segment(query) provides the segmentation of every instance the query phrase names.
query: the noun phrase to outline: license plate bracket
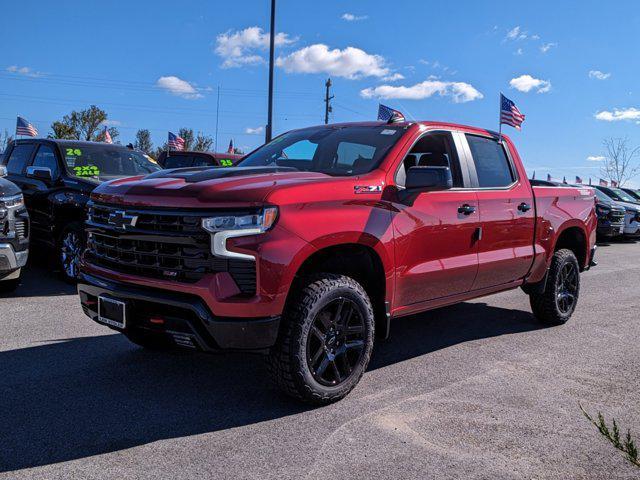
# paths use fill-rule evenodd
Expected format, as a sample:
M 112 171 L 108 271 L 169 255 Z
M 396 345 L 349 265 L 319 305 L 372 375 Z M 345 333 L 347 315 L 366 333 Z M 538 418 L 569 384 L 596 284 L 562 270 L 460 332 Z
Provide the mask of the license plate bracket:
M 124 329 L 126 326 L 126 302 L 102 295 L 98 297 L 98 322 L 120 329 Z

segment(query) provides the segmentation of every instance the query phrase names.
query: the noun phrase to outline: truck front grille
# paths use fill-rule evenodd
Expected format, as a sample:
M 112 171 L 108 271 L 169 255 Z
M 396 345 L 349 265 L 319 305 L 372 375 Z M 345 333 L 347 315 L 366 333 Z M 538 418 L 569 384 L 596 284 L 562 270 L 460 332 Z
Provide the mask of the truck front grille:
M 205 214 L 133 209 L 90 203 L 87 222 L 88 240 L 84 260 L 91 264 L 121 273 L 182 282 L 195 283 L 209 273 L 228 272 L 232 277 L 243 295 L 252 295 L 256 294 L 256 271 L 255 262 L 235 259 L 223 259 L 213 256 L 210 249 L 210 235 L 199 226 Z M 124 229 L 116 227 L 109 223 L 109 216 L 116 212 L 124 212 L 129 215 L 138 217 L 134 227 Z
M 28 237 L 28 222 L 24 220 L 16 220 L 15 225 L 16 237 L 19 239 L 24 239 Z

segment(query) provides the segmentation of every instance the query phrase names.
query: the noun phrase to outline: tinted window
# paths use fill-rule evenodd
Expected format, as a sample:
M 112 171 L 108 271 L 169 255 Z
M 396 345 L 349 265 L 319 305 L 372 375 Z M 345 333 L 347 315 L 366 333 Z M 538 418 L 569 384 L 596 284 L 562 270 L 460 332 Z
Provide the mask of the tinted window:
M 30 158 L 35 147 L 35 144 L 21 144 L 14 147 L 8 160 L 7 169 L 8 173 L 18 175 L 22 174 Z
M 164 168 L 170 169 L 173 168 L 181 168 L 188 167 L 192 166 L 193 161 L 193 157 L 189 156 L 181 155 L 176 155 L 174 156 L 169 156 L 165 158 Z
M 311 171 L 325 173 L 331 175 L 354 175 L 371 171 L 380 163 L 389 150 L 404 133 L 404 128 L 386 124 L 385 126 L 347 126 L 315 127 L 292 131 L 276 138 L 245 157 L 238 165 L 239 167 L 274 166 L 292 167 L 302 171 Z M 367 161 L 359 164 L 355 155 L 350 158 L 353 162 L 338 163 L 340 147 L 344 143 L 359 145 L 359 150 Z M 345 156 L 349 156 L 343 146 L 341 151 Z
M 478 178 L 480 188 L 502 187 L 510 185 L 514 180 L 513 173 L 503 147 L 495 140 L 489 138 L 467 134 L 466 136 L 473 158 Z
M 65 142 L 61 148 L 64 153 L 64 162 L 70 174 L 77 177 L 85 178 L 102 181 L 122 177 L 138 175 L 145 175 L 157 171 L 162 168 L 140 152 L 107 144 L 97 144 Z
M 217 161 L 211 158 L 203 156 L 196 156 L 193 161 L 193 167 L 210 166 L 217 165 Z
M 53 150 L 49 146 L 45 145 L 41 145 L 38 150 L 34 159 L 31 166 L 36 166 L 50 168 L 53 178 L 56 178 L 58 173 L 58 164 Z

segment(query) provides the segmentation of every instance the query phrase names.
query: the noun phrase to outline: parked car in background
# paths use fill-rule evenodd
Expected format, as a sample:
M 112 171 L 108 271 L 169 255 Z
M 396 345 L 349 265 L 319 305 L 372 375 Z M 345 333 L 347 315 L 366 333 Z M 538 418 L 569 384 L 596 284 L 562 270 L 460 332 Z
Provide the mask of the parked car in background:
M 626 211 L 623 205 L 620 204 L 598 189 L 594 189 L 596 197 L 596 212 L 598 219 L 597 233 L 600 238 L 612 238 L 620 236 L 624 234 L 625 226 L 625 219 Z
M 21 270 L 26 264 L 28 255 L 29 239 L 29 220 L 22 193 L 16 185 L 4 178 L 6 171 L 4 166 L 0 166 L 0 291 L 5 292 L 15 290 L 19 284 Z
M 53 252 L 58 267 L 66 280 L 74 281 L 78 273 L 78 261 L 85 243 L 84 222 L 86 215 L 85 206 L 93 189 L 104 181 L 129 176 L 154 173 L 162 168 L 150 161 L 141 153 L 122 146 L 104 143 L 33 138 L 16 140 L 8 147 L 4 160 L 8 173 L 7 178 L 16 184 L 22 191 L 31 220 L 31 242 L 36 249 L 44 248 Z
M 238 163 L 243 156 L 234 154 L 207 152 L 183 151 L 170 151 L 168 155 L 166 151 L 163 151 L 157 160 L 158 164 L 167 169 L 174 168 L 196 167 L 207 166 L 218 166 L 229 167 Z
M 625 237 L 634 238 L 640 236 L 640 203 L 636 203 L 632 197 L 620 189 L 600 186 L 593 186 L 596 190 L 602 193 L 611 200 L 615 201 L 619 205 L 625 208 L 625 222 L 624 235 Z
M 621 188 L 621 190 L 622 190 L 630 196 L 635 199 L 636 202 L 640 202 L 640 191 L 628 188 Z
M 311 403 L 322 404 L 341 399 L 357 384 L 368 365 L 376 332 L 386 338 L 391 319 L 518 287 L 529 294 L 533 313 L 541 322 L 557 325 L 568 321 L 576 307 L 580 291 L 580 272 L 593 265 L 597 222 L 592 188 L 540 188 L 531 186 L 515 146 L 505 135 L 500 143 L 496 133 L 478 128 L 436 122 L 365 123 L 316 126 L 288 132 L 246 156 L 236 168 L 199 168 L 164 170 L 153 174 L 104 183 L 93 192 L 87 221 L 88 245 L 83 257 L 78 288 L 83 311 L 93 320 L 123 333 L 134 343 L 153 349 L 187 348 L 211 351 L 230 349 L 268 350 L 270 370 L 277 385 L 290 395 Z

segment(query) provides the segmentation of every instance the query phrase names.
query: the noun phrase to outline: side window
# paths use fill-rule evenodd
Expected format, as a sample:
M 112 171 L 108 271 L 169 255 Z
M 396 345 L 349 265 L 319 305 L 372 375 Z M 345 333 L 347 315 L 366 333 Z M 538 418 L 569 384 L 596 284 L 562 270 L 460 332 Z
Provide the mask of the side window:
M 396 183 L 400 186 L 404 186 L 407 171 L 412 167 L 417 166 L 442 166 L 450 168 L 452 176 L 454 188 L 460 188 L 464 187 L 461 167 L 451 132 L 434 132 L 425 134 L 422 138 L 420 138 L 405 157 L 400 167 L 396 176 Z
M 8 159 L 7 168 L 8 173 L 17 175 L 21 175 L 30 159 L 35 146 L 34 144 L 21 144 L 14 147 Z
M 45 167 L 50 169 L 54 180 L 58 174 L 58 163 L 54 151 L 47 145 L 40 145 L 40 146 L 32 163 L 32 166 Z
M 352 171 L 355 173 L 369 171 L 371 163 L 375 154 L 376 148 L 375 146 L 354 143 L 346 142 L 340 142 L 337 149 L 337 167 L 343 169 Z
M 465 134 L 471 151 L 477 175 L 480 188 L 504 187 L 513 183 L 515 179 L 514 172 L 502 146 L 496 140 L 489 138 L 475 135 Z

